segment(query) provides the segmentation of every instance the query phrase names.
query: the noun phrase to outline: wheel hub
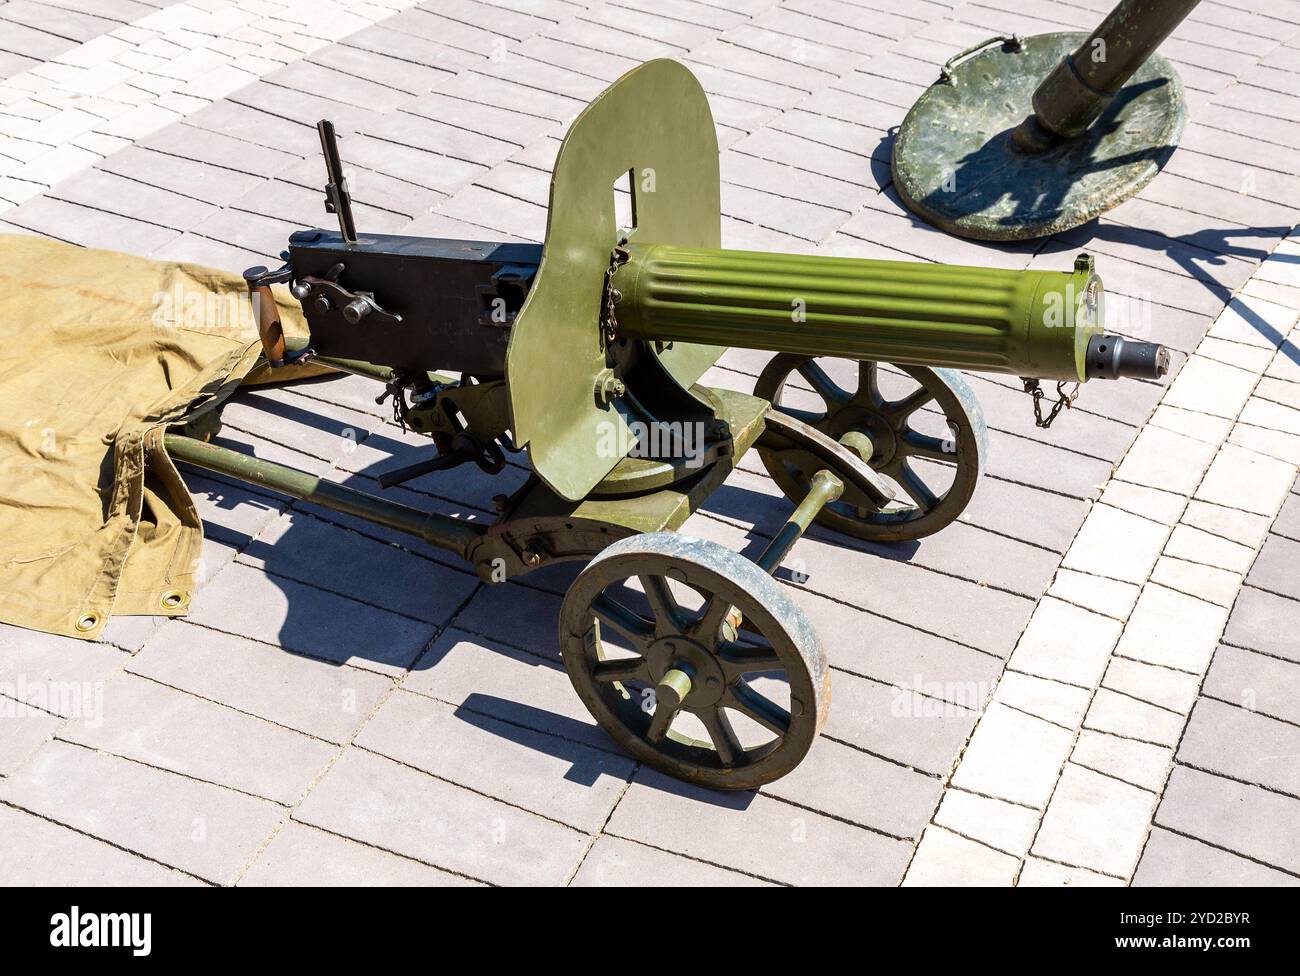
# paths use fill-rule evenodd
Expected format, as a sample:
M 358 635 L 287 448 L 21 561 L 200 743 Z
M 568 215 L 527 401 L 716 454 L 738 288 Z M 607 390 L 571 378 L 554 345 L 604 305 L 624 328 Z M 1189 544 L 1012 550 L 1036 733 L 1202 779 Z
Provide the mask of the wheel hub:
M 656 640 L 649 645 L 645 655 L 649 672 L 658 687 L 672 671 L 683 672 L 690 677 L 689 688 L 681 699 L 682 707 L 692 709 L 712 705 L 721 699 L 726 687 L 726 679 L 719 662 L 712 652 L 700 643 L 680 635 L 674 635 Z
M 854 404 L 850 404 L 832 414 L 826 422 L 824 432 L 837 441 L 842 441 L 846 434 L 862 434 L 869 439 L 873 448 L 873 455 L 866 459 L 871 466 L 878 469 L 890 463 L 897 452 L 898 436 L 893 426 L 885 417 L 869 408 Z

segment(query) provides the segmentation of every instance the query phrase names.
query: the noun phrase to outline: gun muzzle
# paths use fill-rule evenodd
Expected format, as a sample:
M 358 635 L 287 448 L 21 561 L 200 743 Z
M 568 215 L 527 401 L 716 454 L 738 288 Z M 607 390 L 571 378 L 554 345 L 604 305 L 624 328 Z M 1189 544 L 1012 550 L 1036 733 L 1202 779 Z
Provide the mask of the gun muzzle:
M 1117 379 L 1123 377 L 1159 379 L 1169 371 L 1170 357 L 1167 348 L 1161 344 L 1130 340 L 1117 335 L 1095 334 L 1089 339 L 1085 372 L 1088 379 Z
M 615 272 L 617 334 L 657 342 L 677 341 L 793 353 L 1013 374 L 1019 377 L 1084 381 L 1089 339 L 1101 331 L 1104 291 L 1090 257 L 1080 255 L 1072 271 L 1021 271 L 936 264 L 655 245 L 629 245 L 629 260 Z M 1132 370 L 1134 352 L 1126 352 L 1119 369 Z

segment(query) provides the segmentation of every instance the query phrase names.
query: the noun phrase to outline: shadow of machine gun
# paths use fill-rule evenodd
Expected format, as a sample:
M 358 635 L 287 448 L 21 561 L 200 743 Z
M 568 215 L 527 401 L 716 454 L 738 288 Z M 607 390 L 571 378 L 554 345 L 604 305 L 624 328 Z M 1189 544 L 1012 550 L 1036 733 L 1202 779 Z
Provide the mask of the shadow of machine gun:
M 986 370 L 1074 383 L 1093 377 L 1161 376 L 1169 363 L 1164 348 L 1100 334 L 1103 288 L 1086 256 L 1064 273 L 722 250 L 717 142 L 707 99 L 693 75 L 676 61 L 656 60 L 634 69 L 601 94 L 572 124 L 554 166 L 545 246 L 357 234 L 332 126 L 318 126 L 329 172 L 327 203 L 340 229 L 294 232 L 283 268 L 246 271 L 267 359 L 273 366 L 311 359 L 382 382 L 399 424 L 432 437 L 434 457 L 382 475 L 384 486 L 467 462 L 495 473 L 512 453 L 531 471 L 520 489 L 496 499 L 499 518 L 491 527 L 431 513 L 172 433 L 166 443 L 174 458 L 413 534 L 467 558 L 484 580 L 499 582 L 565 559 L 588 562 L 564 596 L 559 623 L 560 648 L 573 685 L 600 725 L 633 756 L 675 776 L 710 787 L 746 789 L 768 782 L 795 768 L 827 717 L 831 675 L 808 617 L 772 575 L 813 521 L 858 538 L 881 541 L 918 539 L 953 521 L 969 499 L 983 464 L 987 438 L 977 402 L 956 369 Z M 704 504 L 752 447 L 795 508 L 757 559 L 673 531 Z M 753 396 L 699 383 L 727 346 L 774 352 Z M 305 311 L 311 337 L 297 348 L 285 343 L 269 288 L 286 283 Z M 928 478 L 944 471 L 949 483 L 937 490 Z M 912 391 L 885 395 L 898 382 Z

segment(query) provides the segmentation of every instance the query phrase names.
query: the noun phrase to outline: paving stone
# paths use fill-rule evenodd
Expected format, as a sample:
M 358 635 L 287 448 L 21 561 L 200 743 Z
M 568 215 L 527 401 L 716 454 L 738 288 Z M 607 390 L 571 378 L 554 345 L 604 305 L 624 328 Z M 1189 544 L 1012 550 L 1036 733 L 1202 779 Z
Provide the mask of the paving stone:
M 1297 611 L 1297 601 L 1247 586 L 1241 590 L 1223 637 L 1224 642 L 1300 662 L 1300 631 L 1294 627 L 1294 616 Z
M 1126 620 L 1136 601 L 1141 588 L 1135 585 L 1062 568 L 1057 571 L 1047 595 L 1120 620 Z
M 1094 505 L 1061 564 L 1067 568 L 1139 584 L 1147 578 L 1169 531 L 1162 525 L 1106 505 Z
M 1116 472 L 1116 477 L 1134 483 L 1186 495 L 1195 489 L 1214 455 L 1216 447 L 1179 434 L 1149 426 L 1141 432 Z
M 439 625 L 446 621 L 478 586 L 477 577 L 447 567 L 310 516 L 289 512 L 274 521 L 240 554 L 239 561 L 274 574 L 349 595 L 368 604 Z
M 1088 690 L 1059 682 L 1017 672 L 1008 668 L 998 683 L 997 700 L 1004 705 L 1067 728 L 1075 728 L 1081 724 L 1091 696 Z
M 1157 800 L 1156 795 L 1070 763 L 1065 767 L 1034 843 L 1033 852 L 1055 861 L 1122 877 L 1130 876 L 1140 854 Z
M 945 691 L 949 698 L 941 699 L 910 690 L 889 687 L 851 674 L 835 673 L 832 683 L 833 704 L 823 734 L 936 776 L 946 775 L 975 722 L 978 708 L 991 692 L 992 685 L 956 683 L 936 690 Z M 950 703 L 953 698 L 964 698 L 966 706 Z
M 1203 694 L 1222 700 L 1260 714 L 1269 716 L 1300 726 L 1300 667 L 1296 663 L 1222 644 L 1217 650 L 1203 686 Z
M 649 884 L 666 884 L 674 887 L 767 886 L 766 882 L 738 872 L 728 870 L 642 844 L 603 834 L 597 839 L 571 882 L 572 887 L 643 887 Z
M 408 667 L 435 633 L 432 626 L 288 579 L 268 576 L 255 568 L 234 564 L 221 571 L 195 598 L 190 617 L 199 624 L 284 647 L 288 651 L 338 663 L 346 663 L 392 675 Z
M 1028 849 L 1039 826 L 1040 817 L 1037 811 L 1001 800 L 970 793 L 957 789 L 950 789 L 945 791 L 938 810 L 934 818 L 934 823 L 964 837 L 972 839 L 1017 857 L 1022 857 Z
M 1198 674 L 1204 673 L 1227 618 L 1227 609 L 1150 582 L 1143 590 L 1127 626 L 1116 647 L 1116 653 L 1134 659 Z
M 148 253 L 160 247 L 178 235 L 175 230 L 121 216 L 117 214 L 47 197 L 37 197 L 5 213 L 6 221 L 29 231 L 88 247 L 112 248 L 138 253 Z
M 1151 579 L 1165 586 L 1224 607 L 1231 607 L 1243 578 L 1237 573 L 1168 556 L 1162 556 L 1156 563 Z
M 219 787 L 56 740 L 41 748 L 0 790 L 6 802 L 216 883 L 228 883 L 283 817 L 283 807 Z
M 1070 757 L 1072 763 L 1112 777 L 1157 794 L 1163 790 L 1173 758 L 1173 747 L 1153 744 L 1089 729 L 1082 729 Z
M 1173 531 L 1165 548 L 1165 556 L 1204 564 L 1242 575 L 1248 571 L 1255 557 L 1254 549 L 1207 531 L 1181 523 Z
M 1122 886 L 1123 882 L 1118 879 L 1084 869 L 1065 866 L 1033 856 L 1027 858 L 1017 882 L 1017 887 L 1105 887 Z
M 1189 437 L 1217 446 L 1226 439 L 1233 426 L 1233 422 L 1228 419 L 1168 405 L 1163 403 L 1157 407 L 1150 421 L 1152 426 L 1174 431 Z
M 1184 725 L 1184 716 L 1103 687 L 1097 690 L 1085 720 L 1085 728 L 1151 743 L 1172 747 L 1177 744 Z
M 1199 690 L 1199 676 L 1116 656 L 1110 661 L 1102 683 L 1105 687 L 1145 702 L 1185 715 L 1189 714 Z
M 1134 887 L 1164 887 L 1283 886 L 1292 887 L 1300 885 L 1300 878 L 1270 868 L 1232 853 L 1156 826 L 1151 833 L 1132 882 Z
M 168 622 L 128 664 L 128 670 L 192 694 L 330 742 L 346 742 L 392 685 L 391 679 L 366 670 L 326 663 L 297 655 L 274 646 L 177 621 Z
M 128 657 L 112 646 L 23 629 L 7 624 L 0 624 L 0 695 L 43 711 L 67 717 L 92 717 L 102 705 L 103 688 L 107 679 L 121 668 Z
M 238 881 L 240 887 L 277 887 L 298 886 L 331 887 L 376 886 L 393 887 L 424 887 L 469 886 L 475 883 L 460 876 L 295 822 L 288 822 Z
M 1012 885 L 1019 865 L 1018 859 L 1005 854 L 932 824 L 918 846 L 903 883 L 906 887 L 931 886 L 955 886 L 1006 887 Z
M 933 812 L 942 790 L 941 779 L 878 758 L 823 736 L 816 742 L 810 752 L 791 773 L 762 788 L 764 793 L 894 836 L 912 839 L 918 837 Z
M 295 812 L 295 819 L 478 880 L 499 884 L 561 884 L 587 843 L 585 834 L 419 772 L 372 753 L 351 748 L 337 761 Z
M 579 743 L 511 725 L 401 690 L 386 701 L 357 737 L 357 745 L 444 779 L 589 832 L 599 829 L 613 809 L 636 765 L 631 759 Z
M 1221 449 L 1196 492 L 1195 498 L 1271 517 L 1276 513 L 1295 478 L 1295 466 L 1228 443 Z
M 126 886 L 179 886 L 199 884 L 195 880 L 176 871 L 45 819 L 11 807 L 0 806 L 0 828 L 7 840 L 0 850 L 0 875 L 8 885 L 35 886 L 87 886 L 120 888 Z
M 1247 578 L 1251 585 L 1300 601 L 1300 542 L 1271 534 L 1261 549 Z
M 951 780 L 951 786 L 1041 809 L 1046 805 L 1061 767 L 1069 753 L 1072 737 L 1069 731 L 1011 709 L 995 701 L 985 711 Z
M 1186 498 L 1178 494 L 1126 482 L 1113 477 L 1103 488 L 1101 500 L 1107 505 L 1166 525 L 1175 525 L 1186 505 Z
M 1039 604 L 1008 662 L 1010 668 L 1040 677 L 1089 688 L 1095 685 L 1100 678 L 1109 655 L 1121 633 L 1122 625 L 1112 619 L 1046 596 Z
M 1237 706 L 1203 698 L 1197 703 L 1179 747 L 1178 761 L 1203 770 L 1219 773 L 1293 796 L 1300 796 L 1300 768 L 1288 758 L 1300 754 L 1300 728 Z
M 1300 800 L 1183 766 L 1175 766 L 1155 817 L 1155 824 L 1274 867 L 1300 875 L 1300 833 L 1274 829 L 1272 825 L 1297 822 L 1300 812 Z
M 911 845 L 782 802 L 759 793 L 721 793 L 704 790 L 642 768 L 611 817 L 605 832 L 779 882 L 794 884 L 894 884 L 900 879 L 911 850 Z
M 1166 392 L 1162 402 L 1169 405 L 1229 418 L 1235 417 L 1244 405 L 1258 378 L 1251 372 L 1194 355 L 1181 368 L 1177 377 Z
M 38 710 L 24 703 L 0 694 L 0 728 L 3 732 L 0 736 L 0 777 L 11 775 L 34 751 L 51 738 L 63 722 L 62 718 Z
M 298 801 L 335 753 L 337 747 L 131 674 L 117 676 L 105 689 L 103 716 L 71 720 L 58 732 L 61 739 L 210 783 L 214 783 L 288 805 Z
M 224 205 L 239 198 L 264 181 L 259 177 L 205 163 L 130 146 L 113 154 L 98 165 L 101 170 L 155 187 L 195 198 L 211 204 Z
M 1300 435 L 1287 432 L 1252 426 L 1243 422 L 1235 425 L 1229 438 L 1230 443 L 1294 466 L 1300 466 Z
M 419 660 L 401 682 L 404 688 L 498 720 L 615 752 L 618 747 L 596 724 L 574 691 L 562 666 L 509 645 L 449 628 Z

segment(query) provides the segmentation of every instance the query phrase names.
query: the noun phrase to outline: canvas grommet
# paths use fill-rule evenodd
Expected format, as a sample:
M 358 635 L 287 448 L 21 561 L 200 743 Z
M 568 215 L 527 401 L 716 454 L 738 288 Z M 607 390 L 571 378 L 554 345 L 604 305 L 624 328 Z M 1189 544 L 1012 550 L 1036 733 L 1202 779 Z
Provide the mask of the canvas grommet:
M 75 625 L 76 629 L 81 632 L 88 632 L 94 629 L 98 624 L 100 619 L 98 614 L 93 612 L 86 612 L 79 617 Z
M 182 591 L 172 590 L 163 594 L 160 600 L 161 606 L 166 610 L 173 610 L 182 606 L 186 601 L 187 595 Z

